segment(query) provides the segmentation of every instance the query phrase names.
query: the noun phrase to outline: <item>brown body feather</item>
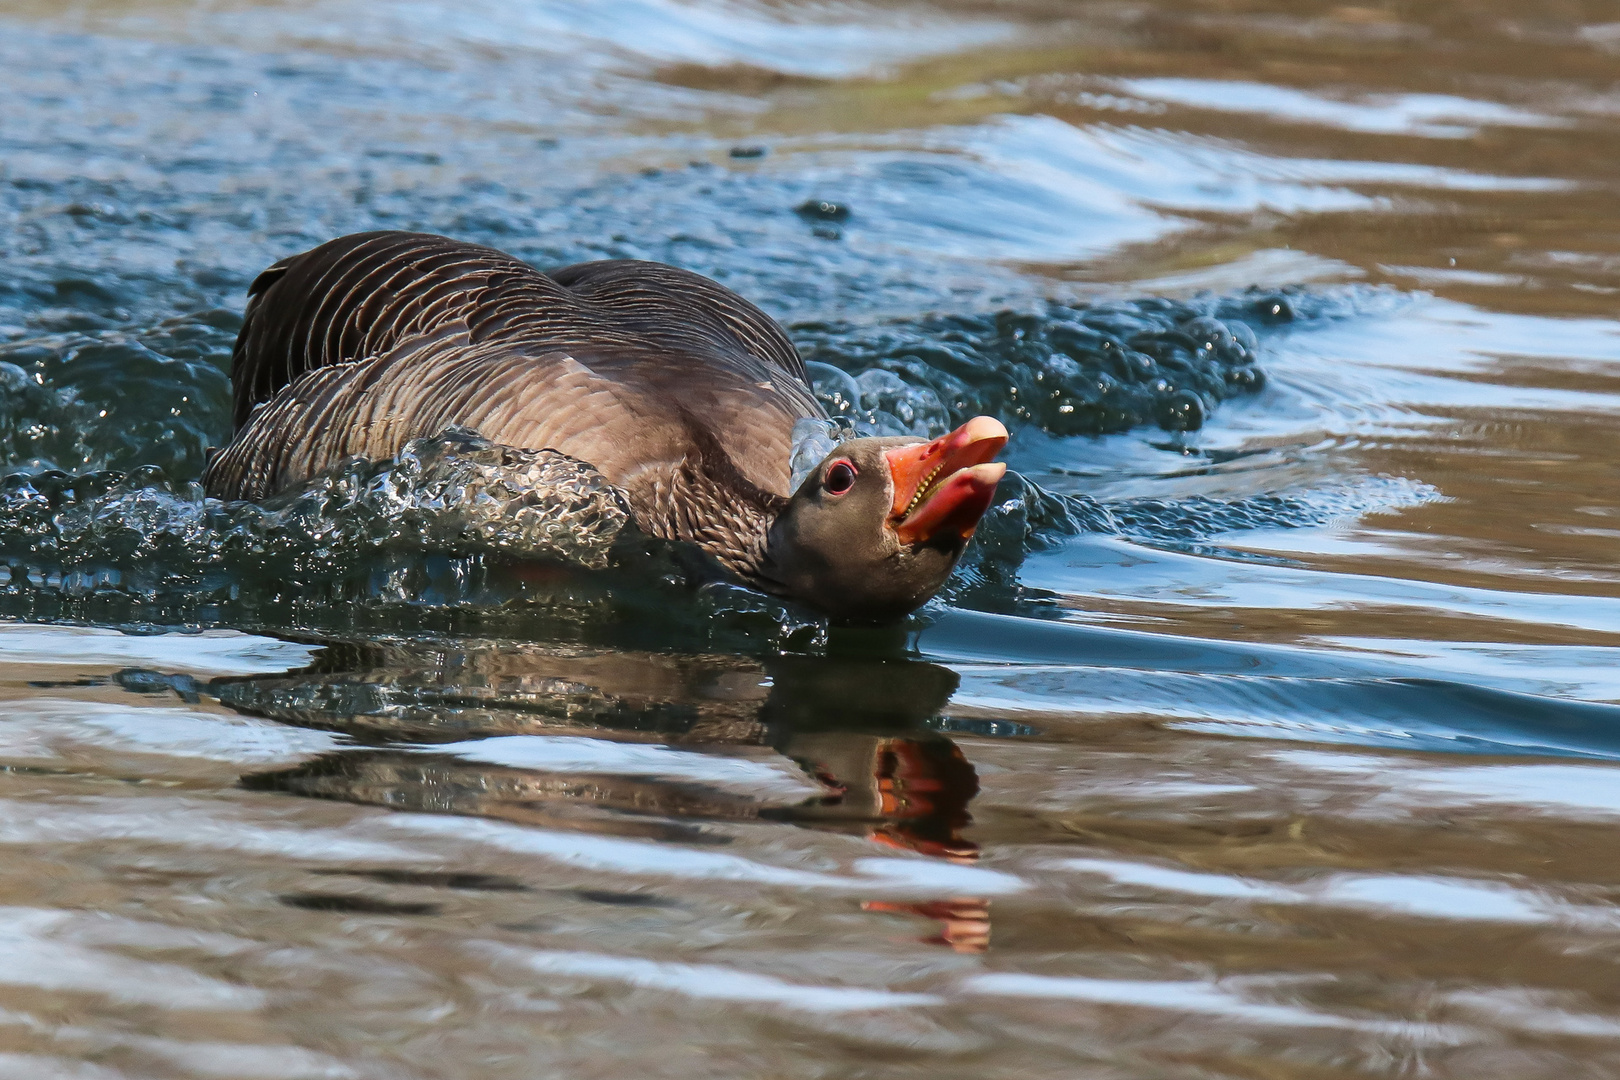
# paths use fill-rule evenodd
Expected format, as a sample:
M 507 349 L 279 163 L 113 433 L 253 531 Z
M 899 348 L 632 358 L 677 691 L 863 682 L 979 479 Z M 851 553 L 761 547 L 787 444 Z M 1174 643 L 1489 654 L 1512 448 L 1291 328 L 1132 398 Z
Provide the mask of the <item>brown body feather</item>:
M 423 234 L 384 232 L 348 236 L 273 265 L 256 280 L 233 358 L 236 436 L 210 463 L 203 480 L 209 495 L 256 501 L 293 487 L 347 458 L 387 459 L 409 440 L 461 426 L 497 443 L 532 449 L 552 449 L 589 463 L 625 493 L 641 527 L 654 536 L 696 542 L 745 579 L 756 575 L 770 523 L 787 503 L 792 426 L 801 417 L 822 415 L 794 346 L 770 318 L 742 298 L 701 276 L 652 262 L 614 261 L 579 264 L 546 274 L 494 249 Z

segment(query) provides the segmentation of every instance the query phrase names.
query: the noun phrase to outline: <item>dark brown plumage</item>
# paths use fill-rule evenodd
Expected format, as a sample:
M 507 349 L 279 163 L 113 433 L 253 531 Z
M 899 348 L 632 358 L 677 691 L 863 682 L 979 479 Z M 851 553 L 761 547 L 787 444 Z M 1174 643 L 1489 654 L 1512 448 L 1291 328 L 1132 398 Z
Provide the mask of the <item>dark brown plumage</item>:
M 642 530 L 662 538 L 697 543 L 734 576 L 852 618 L 891 617 L 896 606 L 909 610 L 935 590 L 954 564 L 973 522 L 941 542 L 923 574 L 920 545 L 892 542 L 889 506 L 896 490 L 883 454 L 916 440 L 850 440 L 839 448 L 869 476 L 854 491 L 810 500 L 827 506 L 819 519 L 789 487 L 794 422 L 824 415 L 808 385 L 804 366 L 784 332 L 761 310 L 706 277 L 661 264 L 630 261 L 589 262 L 544 273 L 494 249 L 424 234 L 380 232 L 344 237 L 273 265 L 255 280 L 232 361 L 236 438 L 213 457 L 203 478 L 207 492 L 219 498 L 260 500 L 297 486 L 347 458 L 392 458 L 410 440 L 460 426 L 498 444 L 558 451 L 591 465 L 624 493 Z M 819 588 L 860 592 L 864 564 L 816 569 L 839 553 L 802 550 L 811 543 L 869 549 L 866 564 L 913 564 L 902 589 L 875 587 L 869 599 L 814 595 Z M 918 474 L 906 510 L 924 495 Z M 834 508 L 869 502 L 866 511 Z

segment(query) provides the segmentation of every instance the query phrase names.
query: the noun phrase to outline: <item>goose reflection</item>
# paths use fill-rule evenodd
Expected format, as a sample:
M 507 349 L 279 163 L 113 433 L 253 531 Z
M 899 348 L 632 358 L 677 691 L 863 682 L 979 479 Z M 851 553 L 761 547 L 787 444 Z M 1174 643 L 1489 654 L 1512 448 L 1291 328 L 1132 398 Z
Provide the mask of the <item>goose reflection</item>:
M 936 665 L 893 656 L 748 658 L 731 655 L 685 655 L 543 646 L 498 640 L 328 643 L 309 668 L 273 675 L 218 679 L 207 690 L 238 712 L 347 734 L 360 743 L 291 768 L 244 776 L 244 787 L 420 811 L 475 815 L 534 825 L 700 843 L 727 841 L 704 822 L 759 820 L 864 836 L 880 844 L 944 858 L 972 859 L 977 846 L 963 836 L 979 784 L 973 767 L 952 740 L 929 727 L 958 685 L 956 673 Z M 725 769 L 759 762 L 757 748 L 768 748 L 797 764 L 804 782 L 786 791 L 723 782 Z M 543 744 L 510 736 L 551 735 Z

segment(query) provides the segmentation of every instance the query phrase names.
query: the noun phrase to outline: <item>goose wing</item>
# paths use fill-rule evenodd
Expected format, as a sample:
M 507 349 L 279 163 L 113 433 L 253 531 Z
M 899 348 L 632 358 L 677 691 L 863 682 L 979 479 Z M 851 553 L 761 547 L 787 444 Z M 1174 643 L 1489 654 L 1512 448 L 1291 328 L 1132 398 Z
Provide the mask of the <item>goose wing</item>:
M 388 354 L 407 341 L 457 326 L 475 342 L 506 335 L 563 349 L 595 346 L 660 347 L 672 352 L 702 356 L 758 383 L 780 373 L 807 390 L 807 372 L 791 341 L 768 315 L 736 294 L 699 274 L 652 262 L 613 260 L 576 264 L 546 274 L 496 249 L 417 232 L 372 232 L 346 236 L 273 264 L 252 283 L 244 323 L 233 352 L 234 427 L 241 429 L 254 409 L 309 370 Z
M 796 418 L 821 414 L 792 343 L 767 315 L 732 292 L 698 275 L 661 264 L 622 260 L 578 264 L 547 275 L 494 249 L 424 234 L 385 232 L 344 237 L 273 265 L 255 281 L 233 361 L 237 438 L 213 459 L 203 482 L 220 497 L 261 499 L 350 457 L 389 458 L 410 438 L 434 435 L 455 424 L 495 441 L 535 449 L 554 449 L 595 465 L 612 482 L 630 490 L 662 488 L 670 471 L 695 454 L 745 488 L 786 495 L 790 431 Z
M 715 352 L 718 346 L 728 353 L 757 360 L 805 386 L 809 381 L 802 357 L 778 324 L 755 305 L 703 275 L 659 263 L 629 260 L 610 260 L 577 264 L 550 271 L 548 276 L 579 299 L 608 314 L 618 329 L 677 352 Z
M 273 264 L 252 283 L 244 322 L 233 352 L 234 426 L 242 429 L 253 411 L 307 371 L 389 353 L 401 343 L 467 320 L 492 284 L 531 278 L 545 284 L 544 275 L 500 251 L 432 235 L 402 232 L 372 232 L 346 236 Z

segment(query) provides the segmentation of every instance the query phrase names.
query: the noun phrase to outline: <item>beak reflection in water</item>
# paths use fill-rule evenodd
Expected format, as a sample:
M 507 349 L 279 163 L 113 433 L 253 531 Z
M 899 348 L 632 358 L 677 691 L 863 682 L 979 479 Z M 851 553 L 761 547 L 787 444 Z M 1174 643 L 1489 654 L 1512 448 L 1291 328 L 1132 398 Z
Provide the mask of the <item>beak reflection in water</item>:
M 957 688 L 958 676 L 944 667 L 902 658 L 678 656 L 621 652 L 601 653 L 462 641 L 453 652 L 429 646 L 327 646 L 311 668 L 276 675 L 217 679 L 207 689 L 226 705 L 252 715 L 351 735 L 366 745 L 335 751 L 293 768 L 243 776 L 244 787 L 423 813 L 465 815 L 548 829 L 689 845 L 725 844 L 713 826 L 725 822 L 773 823 L 858 836 L 879 846 L 961 863 L 975 861 L 979 848 L 963 835 L 979 785 L 974 768 L 954 741 L 929 726 Z M 868 901 L 865 910 L 935 919 L 943 930 L 922 939 L 966 951 L 983 950 L 989 940 L 988 901 L 972 897 L 949 897 L 921 904 Z M 796 787 L 727 783 L 727 767 L 750 768 L 768 747 Z

